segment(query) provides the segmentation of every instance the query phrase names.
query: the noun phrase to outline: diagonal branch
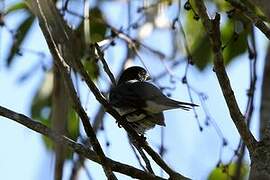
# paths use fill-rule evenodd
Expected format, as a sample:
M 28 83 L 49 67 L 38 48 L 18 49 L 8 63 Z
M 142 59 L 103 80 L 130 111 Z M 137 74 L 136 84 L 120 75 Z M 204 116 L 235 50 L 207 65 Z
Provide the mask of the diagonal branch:
M 4 107 L 0 106 L 0 116 L 2 116 L 12 120 L 28 128 L 45 136 L 50 138 L 57 143 L 66 145 L 67 146 L 75 152 L 84 157 L 90 160 L 102 165 L 102 163 L 100 160 L 99 156 L 92 150 L 79 143 L 77 143 L 71 139 L 63 135 L 61 135 L 57 133 L 41 123 L 33 120 L 30 118 L 24 115 L 10 110 Z M 113 160 L 109 158 L 105 158 L 110 165 L 113 171 L 121 173 L 131 177 L 139 179 L 160 180 L 165 179 L 158 176 L 154 176 L 154 175 L 149 173 L 133 167 Z
M 264 33 L 266 37 L 270 40 L 270 28 L 264 23 L 262 19 L 258 17 L 255 13 L 245 6 L 240 2 L 235 0 L 227 0 L 231 5 L 242 12 L 243 12 L 244 15 L 263 33 Z
M 104 55 L 99 46 L 96 42 L 94 45 L 98 55 L 98 57 L 101 61 L 103 65 L 104 71 L 106 72 L 114 86 L 116 86 L 116 81 L 111 71 L 110 70 L 110 69 L 104 57 Z
M 232 119 L 238 131 L 249 151 L 253 153 L 257 144 L 257 142 L 245 122 L 245 119 L 238 106 L 234 93 L 230 84 L 230 81 L 225 69 L 223 57 L 222 52 L 222 47 L 220 31 L 220 15 L 216 13 L 215 19 L 211 20 L 209 19 L 206 8 L 202 0 L 196 0 L 195 3 L 199 15 L 209 37 L 214 55 L 214 69 L 217 77 L 229 110 Z
M 117 179 L 113 173 L 111 169 L 110 164 L 107 162 L 106 157 L 99 143 L 95 133 L 90 123 L 88 116 L 81 105 L 80 101 L 78 97 L 72 82 L 70 74 L 71 72 L 70 68 L 66 62 L 65 63 L 64 57 L 68 62 L 76 67 L 76 59 L 74 54 L 72 54 L 70 39 L 68 39 L 68 27 L 66 32 L 64 29 L 65 25 L 59 16 L 59 13 L 51 0 L 46 1 L 42 0 L 32 0 L 29 4 L 31 9 L 37 14 L 41 28 L 46 38 L 47 43 L 54 58 L 55 62 L 63 76 L 70 98 L 71 96 L 73 107 L 77 112 L 81 119 L 86 133 L 89 138 L 94 150 L 98 155 L 102 164 L 105 173 L 108 179 Z M 62 28 L 64 35 L 56 37 L 55 35 L 61 31 Z M 57 19 L 58 16 L 59 24 L 53 19 L 55 18 Z M 65 58 L 66 55 L 73 58 Z M 57 24 L 57 27 L 52 26 Z M 59 26 L 62 24 L 64 27 Z M 56 17 L 52 18 L 52 15 Z

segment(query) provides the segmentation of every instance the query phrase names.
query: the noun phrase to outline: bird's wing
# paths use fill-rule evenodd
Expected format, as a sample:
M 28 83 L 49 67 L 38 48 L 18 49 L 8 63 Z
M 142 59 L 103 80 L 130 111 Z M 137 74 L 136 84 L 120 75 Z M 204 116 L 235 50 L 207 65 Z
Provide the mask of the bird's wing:
M 162 113 L 152 114 L 150 115 L 146 118 L 144 119 L 147 119 L 152 122 L 159 125 L 163 126 L 167 126 L 165 124 L 164 118 L 164 114 L 161 112 Z
M 112 105 L 116 107 L 129 107 L 140 108 L 145 106 L 146 105 L 145 102 L 142 97 L 138 96 L 138 95 L 133 88 L 132 83 L 124 83 L 120 85 L 113 88 L 110 93 L 109 100 Z
M 141 108 L 149 112 L 156 113 L 158 113 L 164 110 L 172 109 L 177 108 L 181 108 L 185 110 L 189 110 L 192 106 L 196 106 L 195 104 L 182 102 L 173 100 L 165 96 L 161 91 L 161 90 L 152 84 L 147 82 L 134 82 L 132 83 L 125 83 L 113 89 L 111 93 L 110 98 L 111 99 L 115 102 L 114 104 L 116 105 L 121 103 L 121 106 L 127 106 L 132 107 Z
M 188 103 L 174 100 L 169 98 L 162 93 L 161 90 L 152 84 L 147 82 L 137 82 L 132 84 L 138 97 L 144 97 L 144 101 L 146 102 L 146 109 L 144 110 L 150 111 L 154 113 L 157 113 L 162 111 L 171 109 L 180 108 L 186 110 L 188 110 L 192 108 L 190 107 L 196 106 L 198 106 L 192 103 Z

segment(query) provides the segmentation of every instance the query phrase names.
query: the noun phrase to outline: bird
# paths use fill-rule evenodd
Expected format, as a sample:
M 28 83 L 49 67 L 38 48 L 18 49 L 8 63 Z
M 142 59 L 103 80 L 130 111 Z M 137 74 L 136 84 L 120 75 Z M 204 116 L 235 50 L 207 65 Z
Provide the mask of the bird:
M 146 131 L 155 127 L 155 125 L 165 126 L 165 123 L 163 111 L 179 108 L 185 110 L 189 110 L 193 107 L 198 106 L 196 104 L 178 101 L 171 99 L 164 95 L 160 89 L 148 81 L 152 78 L 143 67 L 137 66 L 132 66 L 123 71 L 115 87 L 112 88 L 109 94 L 109 102 L 112 106 L 121 116 L 125 117 L 128 122 L 134 129 L 137 133 L 143 135 Z

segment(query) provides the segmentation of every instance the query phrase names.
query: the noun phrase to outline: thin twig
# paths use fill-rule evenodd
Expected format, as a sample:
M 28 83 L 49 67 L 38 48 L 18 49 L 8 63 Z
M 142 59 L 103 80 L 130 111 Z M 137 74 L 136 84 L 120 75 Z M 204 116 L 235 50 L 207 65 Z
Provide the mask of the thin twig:
M 241 2 L 233 0 L 227 0 L 232 6 L 240 10 L 241 10 L 246 17 L 259 29 L 260 29 L 262 33 L 264 33 L 266 37 L 270 40 L 270 28 L 265 24 L 261 18 L 257 16 L 254 12 L 247 7 L 242 4 Z
M 101 51 L 99 46 L 96 42 L 94 45 L 97 52 L 98 56 L 101 61 L 103 65 L 104 71 L 106 72 L 114 86 L 116 86 L 116 81 L 106 61 L 104 57 L 104 55 L 102 51 Z

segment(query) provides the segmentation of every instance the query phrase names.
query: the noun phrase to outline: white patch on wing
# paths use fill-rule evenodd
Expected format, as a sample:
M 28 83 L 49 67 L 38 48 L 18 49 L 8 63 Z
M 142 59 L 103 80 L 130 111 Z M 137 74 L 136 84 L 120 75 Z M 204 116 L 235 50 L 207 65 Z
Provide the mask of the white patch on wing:
M 127 114 L 126 118 L 128 122 L 135 122 L 143 119 L 147 116 L 146 115 L 142 113 L 138 114 L 136 113 L 132 113 L 128 115 Z
M 122 108 L 112 107 L 122 116 L 135 111 L 137 110 L 134 108 Z
M 173 107 L 160 104 L 157 103 L 153 101 L 146 101 L 146 107 L 143 109 L 145 110 L 152 113 L 157 113 L 161 112 L 165 110 L 174 109 L 178 107 Z
M 131 83 L 139 82 L 141 81 L 135 79 L 133 80 L 129 80 L 126 82 Z

